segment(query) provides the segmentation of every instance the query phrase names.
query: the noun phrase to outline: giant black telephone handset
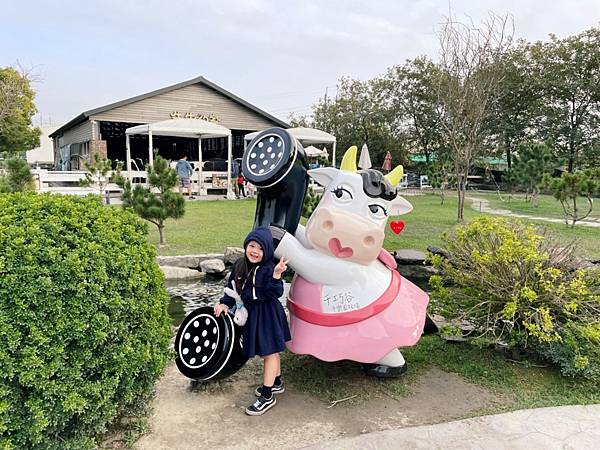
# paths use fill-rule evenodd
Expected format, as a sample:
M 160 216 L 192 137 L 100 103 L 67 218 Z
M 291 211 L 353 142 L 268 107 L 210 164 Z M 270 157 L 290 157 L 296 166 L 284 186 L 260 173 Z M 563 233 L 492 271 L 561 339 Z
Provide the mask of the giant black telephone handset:
M 294 234 L 300 220 L 304 199 L 308 186 L 307 162 L 305 152 L 301 144 L 285 129 L 275 127 L 260 132 L 250 143 L 244 153 L 242 161 L 242 172 L 245 178 L 257 187 L 257 203 L 254 227 L 274 225 Z

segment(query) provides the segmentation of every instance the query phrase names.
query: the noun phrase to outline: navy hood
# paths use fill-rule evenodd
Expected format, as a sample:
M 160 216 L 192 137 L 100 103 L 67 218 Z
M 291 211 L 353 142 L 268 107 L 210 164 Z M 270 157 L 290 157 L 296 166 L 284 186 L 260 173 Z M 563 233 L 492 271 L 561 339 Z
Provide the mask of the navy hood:
M 263 259 L 261 264 L 270 262 L 273 259 L 274 253 L 273 241 L 272 234 L 269 228 L 263 227 L 259 227 L 252 230 L 244 240 L 244 250 L 250 241 L 256 241 L 262 247 L 263 253 Z

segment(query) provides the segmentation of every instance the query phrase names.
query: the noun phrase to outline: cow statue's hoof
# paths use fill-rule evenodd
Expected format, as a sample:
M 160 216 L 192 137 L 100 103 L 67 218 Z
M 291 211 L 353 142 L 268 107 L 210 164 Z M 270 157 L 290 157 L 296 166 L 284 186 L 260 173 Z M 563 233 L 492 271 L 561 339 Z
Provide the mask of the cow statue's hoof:
M 362 366 L 364 373 L 370 376 L 381 378 L 396 378 L 401 376 L 407 372 L 407 364 L 406 361 L 403 365 L 395 367 L 379 364 L 362 364 Z

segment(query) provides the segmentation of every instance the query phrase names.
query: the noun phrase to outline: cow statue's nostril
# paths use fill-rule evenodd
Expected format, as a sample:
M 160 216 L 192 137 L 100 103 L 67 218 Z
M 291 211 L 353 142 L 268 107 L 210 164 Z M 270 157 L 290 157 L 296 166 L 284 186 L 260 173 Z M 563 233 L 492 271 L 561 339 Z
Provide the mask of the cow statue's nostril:
M 333 230 L 334 225 L 332 221 L 330 220 L 325 220 L 322 224 L 322 229 L 329 232 Z
M 375 244 L 375 240 L 372 236 L 368 236 L 363 239 L 364 246 L 371 247 Z

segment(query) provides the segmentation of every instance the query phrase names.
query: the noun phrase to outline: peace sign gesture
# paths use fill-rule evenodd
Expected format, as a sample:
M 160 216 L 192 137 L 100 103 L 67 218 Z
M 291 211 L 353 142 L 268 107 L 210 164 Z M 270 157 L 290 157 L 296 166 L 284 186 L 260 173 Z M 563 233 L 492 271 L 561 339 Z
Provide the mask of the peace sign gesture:
M 277 279 L 281 279 L 281 275 L 287 268 L 287 264 L 289 261 L 289 259 L 286 260 L 285 257 L 282 257 L 277 265 L 275 266 L 273 274 L 273 278 Z

